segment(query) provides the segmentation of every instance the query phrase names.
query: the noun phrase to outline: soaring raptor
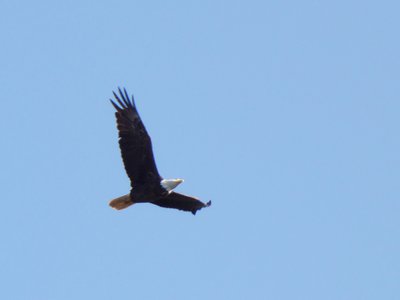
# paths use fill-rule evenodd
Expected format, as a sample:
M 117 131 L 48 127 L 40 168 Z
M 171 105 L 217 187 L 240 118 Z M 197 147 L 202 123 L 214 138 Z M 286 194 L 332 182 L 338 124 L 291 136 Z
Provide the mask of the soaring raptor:
M 198 199 L 193 197 L 174 192 L 173 189 L 184 181 L 181 179 L 164 179 L 159 175 L 154 158 L 151 140 L 139 115 L 133 97 L 130 99 L 126 90 L 122 91 L 119 87 L 119 95 L 113 92 L 115 99 L 117 103 L 110 99 L 112 104 L 116 110 L 115 114 L 119 133 L 119 144 L 126 172 L 131 182 L 131 190 L 129 194 L 122 196 L 110 201 L 109 205 L 113 208 L 119 210 L 124 209 L 136 203 L 151 203 L 162 207 L 180 209 L 178 210 L 188 211 L 195 215 L 198 210 L 211 205 L 211 201 L 204 203 Z

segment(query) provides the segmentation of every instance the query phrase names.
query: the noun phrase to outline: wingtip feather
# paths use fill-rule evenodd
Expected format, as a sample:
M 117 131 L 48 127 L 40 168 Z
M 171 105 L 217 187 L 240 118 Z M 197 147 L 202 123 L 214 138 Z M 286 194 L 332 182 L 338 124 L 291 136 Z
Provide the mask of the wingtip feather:
M 124 92 L 125 96 L 128 101 L 129 105 L 132 109 L 135 109 L 135 104 L 133 94 L 131 98 L 129 96 L 127 92 L 126 88 L 124 88 Z
M 191 211 L 192 214 L 195 215 L 196 215 L 197 211 L 201 209 L 202 208 L 211 206 L 212 202 L 211 200 L 209 201 L 208 202 L 204 204 L 204 206 Z
M 109 99 L 111 103 L 118 112 L 122 110 L 121 109 L 112 99 Z

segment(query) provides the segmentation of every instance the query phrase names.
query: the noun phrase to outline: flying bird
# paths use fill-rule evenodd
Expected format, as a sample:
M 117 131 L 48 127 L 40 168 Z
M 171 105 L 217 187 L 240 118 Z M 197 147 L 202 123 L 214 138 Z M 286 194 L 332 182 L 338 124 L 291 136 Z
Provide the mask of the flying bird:
M 159 175 L 154 158 L 151 139 L 138 113 L 133 96 L 130 99 L 126 90 L 123 91 L 118 87 L 119 95 L 113 92 L 116 102 L 111 99 L 110 100 L 116 111 L 115 113 L 119 135 L 119 144 L 124 165 L 127 174 L 131 182 L 131 189 L 130 193 L 112 200 L 108 205 L 117 210 L 121 210 L 137 203 L 150 203 L 167 208 L 173 208 L 190 212 L 195 215 L 198 210 L 211 205 L 211 201 L 204 203 L 196 198 L 178 193 L 173 191 L 179 184 L 183 182 L 183 179 L 164 179 Z

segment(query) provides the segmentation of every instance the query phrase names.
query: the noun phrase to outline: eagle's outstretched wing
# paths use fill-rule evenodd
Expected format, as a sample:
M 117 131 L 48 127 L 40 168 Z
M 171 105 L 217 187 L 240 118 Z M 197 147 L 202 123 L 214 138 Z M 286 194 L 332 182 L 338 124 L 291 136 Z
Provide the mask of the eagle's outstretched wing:
M 116 114 L 117 126 L 119 133 L 119 144 L 125 169 L 131 181 L 132 188 L 136 184 L 143 184 L 153 179 L 162 180 L 158 172 L 154 158 L 152 147 L 151 139 L 147 132 L 143 123 L 138 113 L 135 105 L 133 95 L 131 101 L 125 89 L 124 89 L 123 93 L 119 87 L 119 95 L 113 92 L 115 98 L 118 103 L 117 105 L 111 98 L 110 100 L 117 111 Z
M 195 215 L 197 211 L 205 207 L 207 207 L 211 205 L 211 201 L 210 201 L 206 203 L 201 202 L 199 199 L 174 192 L 172 192 L 167 196 L 162 198 L 156 201 L 152 202 L 154 204 L 162 207 L 180 209 L 178 210 L 188 211 L 192 212 Z

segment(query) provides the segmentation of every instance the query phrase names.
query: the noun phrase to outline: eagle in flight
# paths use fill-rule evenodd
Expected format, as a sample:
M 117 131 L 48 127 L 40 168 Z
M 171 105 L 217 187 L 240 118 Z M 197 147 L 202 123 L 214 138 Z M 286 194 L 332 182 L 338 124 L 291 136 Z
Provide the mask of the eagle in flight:
M 184 181 L 181 179 L 164 179 L 159 175 L 154 158 L 151 140 L 139 115 L 133 97 L 130 99 L 126 90 L 122 91 L 119 87 L 119 95 L 113 92 L 116 102 L 110 100 L 116 111 L 115 113 L 119 135 L 119 144 L 126 172 L 131 182 L 131 190 L 129 194 L 117 198 L 109 202 L 109 205 L 116 210 L 122 210 L 136 203 L 151 203 L 163 207 L 177 209 L 190 212 L 195 215 L 198 210 L 211 205 L 211 201 L 204 203 L 198 199 L 193 197 L 174 192 L 173 189 Z

